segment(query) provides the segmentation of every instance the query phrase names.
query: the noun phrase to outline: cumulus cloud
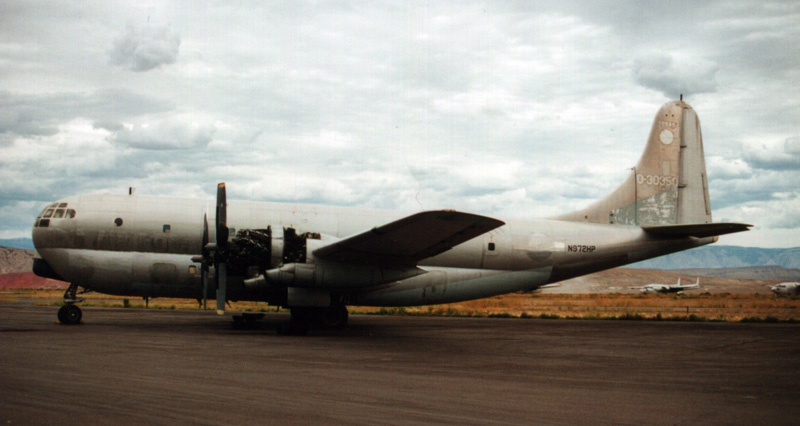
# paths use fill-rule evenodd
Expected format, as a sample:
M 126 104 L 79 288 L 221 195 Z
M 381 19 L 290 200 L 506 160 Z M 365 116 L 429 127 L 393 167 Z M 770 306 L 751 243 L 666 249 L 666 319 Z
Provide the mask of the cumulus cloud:
M 774 170 L 796 170 L 800 165 L 800 137 L 791 137 L 782 142 L 766 142 L 755 144 L 744 144 L 742 148 L 742 155 L 745 161 L 753 167 L 761 169 Z
M 669 98 L 677 98 L 679 94 L 689 95 L 716 91 L 717 85 L 716 76 L 719 66 L 715 63 L 696 56 L 660 53 L 653 52 L 641 55 L 634 60 L 633 74 L 637 83 L 644 87 L 659 91 Z
M 173 107 L 167 103 L 151 97 L 133 93 L 127 90 L 113 90 L 100 90 L 87 93 L 72 93 L 68 92 L 34 95 L 6 92 L 0 92 L 0 134 L 6 133 L 12 135 L 27 137 L 51 136 L 57 133 L 59 125 L 80 117 L 95 121 L 95 128 L 111 128 L 121 117 L 130 118 L 149 113 L 163 112 Z
M 139 124 L 131 126 L 127 126 L 113 134 L 110 138 L 112 142 L 133 148 L 148 150 L 171 150 L 201 148 L 207 146 L 212 139 L 215 131 L 215 126 L 193 122 L 185 118 L 177 117 L 168 120 L 164 120 L 151 124 Z
M 719 156 L 712 156 L 706 155 L 706 163 L 708 175 L 714 179 L 724 180 L 725 179 L 745 179 L 751 177 L 753 172 L 752 170 L 746 162 L 740 159 L 731 159 Z
M 126 33 L 114 40 L 113 45 L 108 52 L 110 63 L 121 66 L 132 71 L 141 72 L 150 70 L 163 65 L 175 63 L 181 42 L 180 36 L 177 32 L 166 26 L 159 26 L 151 25 L 137 26 L 129 24 Z

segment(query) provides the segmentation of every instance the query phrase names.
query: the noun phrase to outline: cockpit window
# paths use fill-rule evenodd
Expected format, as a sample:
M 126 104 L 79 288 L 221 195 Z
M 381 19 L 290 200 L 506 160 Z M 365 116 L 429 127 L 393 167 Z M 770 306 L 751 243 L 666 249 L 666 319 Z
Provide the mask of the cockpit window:
M 73 209 L 67 209 L 69 203 L 52 203 L 44 209 L 36 219 L 35 227 L 48 227 L 51 218 L 56 219 L 66 218 L 71 219 L 76 216 L 76 211 Z

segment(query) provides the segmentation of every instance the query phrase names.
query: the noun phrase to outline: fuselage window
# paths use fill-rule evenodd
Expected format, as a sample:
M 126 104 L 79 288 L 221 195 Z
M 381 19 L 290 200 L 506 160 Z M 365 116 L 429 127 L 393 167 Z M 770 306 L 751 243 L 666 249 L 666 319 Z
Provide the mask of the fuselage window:
M 116 225 L 118 227 L 122 226 L 123 222 L 124 221 L 120 218 L 116 218 L 114 221 L 114 222 Z
M 188 271 L 189 275 L 195 275 L 197 270 L 197 267 L 194 265 L 190 265 Z
M 495 244 L 494 242 L 490 242 L 487 247 L 488 251 L 494 251 L 495 249 Z
M 170 233 L 171 227 L 169 224 L 164 224 L 163 227 L 163 233 Z
M 56 210 L 53 216 L 53 218 L 62 218 L 64 217 L 65 209 L 61 208 L 60 208 Z
M 66 212 L 66 218 L 68 218 L 70 219 L 75 217 L 76 215 L 76 211 L 72 209 L 68 209 Z
M 49 225 L 50 219 L 41 219 L 39 222 L 39 227 L 49 227 Z

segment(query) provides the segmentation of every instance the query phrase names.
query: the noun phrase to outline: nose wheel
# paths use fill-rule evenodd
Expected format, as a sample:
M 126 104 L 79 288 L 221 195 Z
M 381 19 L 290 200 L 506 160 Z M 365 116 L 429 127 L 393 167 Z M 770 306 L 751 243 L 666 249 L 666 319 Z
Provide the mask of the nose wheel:
M 82 315 L 82 310 L 75 304 L 84 300 L 84 299 L 76 297 L 78 285 L 72 282 L 65 292 L 63 297 L 65 303 L 59 310 L 57 315 L 59 323 L 67 325 L 76 325 L 81 323 Z
M 58 312 L 58 319 L 60 323 L 67 325 L 75 325 L 80 324 L 82 317 L 82 312 L 80 308 L 72 303 L 63 305 Z

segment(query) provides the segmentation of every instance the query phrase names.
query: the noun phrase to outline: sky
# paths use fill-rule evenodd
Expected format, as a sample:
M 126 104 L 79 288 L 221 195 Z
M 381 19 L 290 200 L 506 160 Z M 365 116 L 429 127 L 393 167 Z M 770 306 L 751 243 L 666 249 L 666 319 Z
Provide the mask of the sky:
M 217 182 L 227 182 L 228 198 L 409 210 L 452 208 L 504 219 L 547 217 L 582 208 L 616 188 L 640 158 L 657 108 L 681 95 L 697 111 L 702 127 L 714 221 L 754 223 L 753 231 L 722 237 L 720 244 L 765 247 L 800 247 L 800 9 L 799 1 L 615 2 L 528 1 L 472 3 L 456 1 L 404 2 L 153 2 L 4 0 L 0 5 L 0 238 L 28 237 L 37 212 L 57 198 L 86 193 L 126 193 L 131 186 L 140 194 L 213 198 Z

